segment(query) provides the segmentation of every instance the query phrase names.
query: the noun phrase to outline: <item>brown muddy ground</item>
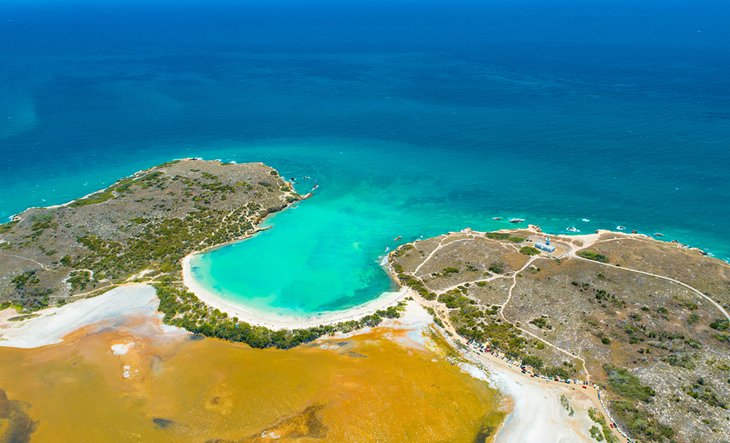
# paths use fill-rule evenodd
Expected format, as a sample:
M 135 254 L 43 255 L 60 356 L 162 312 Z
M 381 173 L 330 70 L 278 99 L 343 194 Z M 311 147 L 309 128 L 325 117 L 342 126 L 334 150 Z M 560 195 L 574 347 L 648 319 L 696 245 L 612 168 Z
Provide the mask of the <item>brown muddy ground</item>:
M 269 441 L 277 438 L 281 441 L 472 441 L 486 429 L 496 429 L 501 419 L 498 394 L 485 384 L 469 377 L 434 352 L 401 344 L 404 332 L 385 328 L 340 340 L 328 340 L 291 350 L 259 350 L 213 339 L 169 338 L 141 334 L 132 327 L 112 330 L 84 330 L 76 332 L 63 343 L 36 349 L 0 348 L 0 387 L 8 397 L 1 405 L 15 421 L 0 415 L 0 432 L 12 428 L 15 441 L 59 442 L 70 441 Z M 125 355 L 115 355 L 110 348 L 114 344 L 132 344 Z

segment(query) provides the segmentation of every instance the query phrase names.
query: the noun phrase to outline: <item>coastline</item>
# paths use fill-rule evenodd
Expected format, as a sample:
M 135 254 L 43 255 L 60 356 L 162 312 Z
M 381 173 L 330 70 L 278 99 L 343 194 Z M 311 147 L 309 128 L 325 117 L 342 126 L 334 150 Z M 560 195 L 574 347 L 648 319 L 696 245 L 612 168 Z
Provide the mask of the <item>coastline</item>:
M 516 441 L 533 442 L 589 441 L 588 428 L 593 425 L 585 413 L 589 407 L 598 407 L 595 393 L 592 387 L 588 390 L 579 389 L 575 386 L 530 377 L 520 372 L 519 368 L 491 355 L 477 354 L 470 349 L 461 347 L 437 328 L 438 332 L 464 360 L 457 364 L 467 375 L 486 382 L 503 396 L 502 407 L 506 414 L 493 436 L 496 443 Z M 9 347 L 30 349 L 59 344 L 72 334 L 85 328 L 94 327 L 88 333 L 126 324 L 124 339 L 113 342 L 109 351 L 118 358 L 123 358 L 132 346 L 140 341 L 132 337 L 147 337 L 151 340 L 160 340 L 164 338 L 187 337 L 188 331 L 164 326 L 156 310 L 158 299 L 154 288 L 146 284 L 128 284 L 106 292 L 102 295 L 57 308 L 52 308 L 39 312 L 39 316 L 22 322 L 9 321 L 0 317 L 0 331 L 4 337 L 0 342 L 0 347 Z M 404 346 L 428 347 L 426 331 L 435 326 L 431 317 L 415 298 L 407 304 L 405 314 L 400 318 L 386 320 L 380 328 L 404 330 L 405 335 L 389 334 L 390 339 Z M 317 341 L 322 349 L 339 348 L 334 343 L 342 339 L 337 337 L 324 337 Z M 560 395 L 565 395 L 576 410 L 575 416 L 569 415 L 560 404 Z M 141 322 L 126 323 L 131 318 L 141 318 Z M 15 315 L 9 310 L 4 312 L 5 316 Z M 130 376 L 121 375 L 126 380 Z
M 205 287 L 195 280 L 192 271 L 191 258 L 199 253 L 195 252 L 183 257 L 182 265 L 183 282 L 186 288 L 198 297 L 205 304 L 240 320 L 253 325 L 263 326 L 273 330 L 282 329 L 301 329 L 318 326 L 334 324 L 342 322 L 358 320 L 379 310 L 391 306 L 405 298 L 410 292 L 408 288 L 402 287 L 398 292 L 385 292 L 375 299 L 357 306 L 339 311 L 323 312 L 309 316 L 295 316 L 283 315 L 262 311 L 231 302 Z
M 263 326 L 273 330 L 282 329 L 300 329 L 357 320 L 378 310 L 387 308 L 406 298 L 412 290 L 401 284 L 384 256 L 384 268 L 388 276 L 401 288 L 396 292 L 384 292 L 378 297 L 363 304 L 338 311 L 329 311 L 307 316 L 297 316 L 277 314 L 245 306 L 226 299 L 213 291 L 205 287 L 196 280 L 192 272 L 191 260 L 193 256 L 223 247 L 232 243 L 243 241 L 271 227 L 272 226 L 256 227 L 253 232 L 241 238 L 193 252 L 184 257 L 181 262 L 183 283 L 187 290 L 193 293 L 203 302 L 209 306 L 252 325 Z M 496 232 L 530 231 L 536 234 L 548 235 L 559 241 L 569 242 L 578 241 L 582 243 L 581 248 L 588 248 L 603 234 L 613 234 L 628 238 L 633 238 L 672 244 L 671 242 L 663 241 L 644 234 L 605 230 L 598 230 L 594 233 L 576 234 L 556 234 L 544 233 L 537 226 L 530 225 L 526 228 L 503 229 Z M 677 247 L 702 252 L 698 249 L 676 244 Z M 481 230 L 471 232 L 484 234 Z M 258 221 L 259 226 L 263 219 Z
M 603 417 L 609 420 L 607 412 L 600 402 L 598 391 L 593 385 L 581 390 L 576 384 L 566 384 L 528 375 L 521 372 L 520 368 L 490 354 L 479 354 L 469 347 L 463 348 L 444 334 L 442 335 L 465 360 L 459 365 L 463 371 L 478 379 L 485 381 L 503 395 L 503 407 L 506 412 L 505 418 L 493 435 L 495 443 L 523 442 L 528 443 L 563 442 L 592 442 L 589 429 L 596 424 L 589 418 L 588 410 L 595 407 Z M 565 399 L 570 408 L 574 408 L 575 414 L 570 414 L 565 406 L 561 405 L 561 398 Z M 623 443 L 627 441 L 624 437 L 614 433 L 619 442 Z

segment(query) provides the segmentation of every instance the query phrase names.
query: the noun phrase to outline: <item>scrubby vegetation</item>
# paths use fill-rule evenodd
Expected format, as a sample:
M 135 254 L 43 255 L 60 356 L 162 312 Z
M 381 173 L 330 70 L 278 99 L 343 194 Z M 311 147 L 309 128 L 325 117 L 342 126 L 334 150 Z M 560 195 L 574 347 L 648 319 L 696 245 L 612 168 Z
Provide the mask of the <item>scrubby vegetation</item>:
M 504 274 L 505 272 L 505 264 L 501 262 L 493 262 L 493 263 L 489 265 L 488 270 L 493 273 L 498 274 Z
M 553 377 L 570 378 L 576 374 L 576 369 L 570 364 L 560 366 L 546 367 L 543 361 L 535 352 L 545 348 L 541 342 L 528 340 L 517 327 L 501 319 L 499 315 L 499 306 L 485 307 L 468 295 L 468 285 L 462 285 L 437 295 L 426 286 L 421 279 L 407 273 L 402 265 L 396 262 L 391 262 L 392 268 L 401 284 L 409 287 L 419 293 L 425 300 L 435 300 L 444 305 L 449 311 L 449 320 L 457 333 L 468 340 L 472 340 L 489 345 L 492 349 L 502 352 L 509 358 L 522 362 L 536 371 Z M 434 317 L 436 323 L 443 327 L 443 323 L 431 308 L 431 313 Z M 405 253 L 399 253 L 397 249 L 392 253 L 391 258 L 403 257 Z M 493 264 L 501 272 L 505 272 L 503 263 Z M 487 283 L 481 282 L 477 287 L 484 287 Z
M 89 195 L 85 197 L 74 201 L 70 203 L 70 207 L 78 207 L 103 203 L 115 197 L 124 192 L 129 192 L 132 186 L 136 184 L 143 186 L 151 186 L 156 178 L 161 177 L 161 172 L 157 171 L 153 171 L 140 176 L 124 178 L 108 188 Z M 162 166 L 166 166 L 173 163 L 168 163 Z
M 520 250 L 526 245 L 507 245 L 509 233 L 501 232 L 485 236 L 505 243 L 497 244 L 471 232 L 465 231 L 414 243 L 415 249 L 390 260 L 404 281 L 418 288 L 442 304 L 437 312 L 449 311 L 444 323 L 464 337 L 479 342 L 542 374 L 562 378 L 584 378 L 579 360 L 565 359 L 565 354 L 522 331 L 529 331 L 560 348 L 583 357 L 592 380 L 604 387 L 603 397 L 619 427 L 637 441 L 669 443 L 696 440 L 703 435 L 713 441 L 730 441 L 730 431 L 724 426 L 730 401 L 730 361 L 726 360 L 730 339 L 730 322 L 719 316 L 716 308 L 705 302 L 695 293 L 682 285 L 633 270 L 643 270 L 661 275 L 679 275 L 682 282 L 694 281 L 693 287 L 722 302 L 730 283 L 730 268 L 724 263 L 678 247 L 651 240 L 623 244 L 619 234 L 598 234 L 605 240 L 594 243 L 580 255 L 590 260 L 535 258 L 533 267 L 523 268 L 528 259 Z M 410 273 L 421 265 L 428 255 L 427 272 L 416 278 Z M 603 266 L 598 263 L 630 263 L 630 269 Z M 440 270 L 455 266 L 463 272 L 446 276 Z M 434 255 L 428 252 L 438 245 L 454 245 Z M 557 237 L 555 241 L 578 246 L 578 242 Z M 667 258 L 674 248 L 679 261 L 675 263 Z M 658 262 L 663 267 L 657 271 L 651 267 Z M 514 277 L 514 269 L 525 269 Z M 464 299 L 478 300 L 473 305 Z
M 575 412 L 573 408 L 571 407 L 569 402 L 567 398 L 564 394 L 561 394 L 560 399 L 561 406 L 562 406 L 571 417 L 574 416 Z
M 436 299 L 437 295 L 426 287 L 421 280 L 417 278 L 405 273 L 402 265 L 396 263 L 393 266 L 393 270 L 394 270 L 399 281 L 402 285 L 407 286 L 413 289 L 426 300 L 432 300 Z
M 577 255 L 583 258 L 603 263 L 608 263 L 608 258 L 606 255 L 590 250 L 581 250 L 577 252 Z
M 589 431 L 592 437 L 598 441 L 602 441 L 604 440 L 608 443 L 618 443 L 618 439 L 614 435 L 606 421 L 599 411 L 594 408 L 590 408 L 588 412 L 590 419 L 600 425 L 600 429 L 594 425 Z
M 62 304 L 78 293 L 91 294 L 98 289 L 108 289 L 144 271 L 149 275 L 162 278 L 179 272 L 181 259 L 189 253 L 241 238 L 254 232 L 256 224 L 269 213 L 280 210 L 290 202 L 299 198 L 288 184 L 263 165 L 237 165 L 232 167 L 216 162 L 187 160 L 165 164 L 120 180 L 108 188 L 60 207 L 29 209 L 12 222 L 1 225 L 3 237 L 2 247 L 13 252 L 0 257 L 0 278 L 0 298 L 29 311 L 45 307 L 52 301 Z M 266 185 L 251 185 L 255 180 Z
M 210 307 L 198 299 L 193 293 L 167 283 L 156 283 L 155 287 L 160 301 L 159 309 L 164 315 L 165 323 L 184 328 L 194 333 L 226 340 L 245 343 L 254 348 L 265 348 L 272 347 L 287 349 L 312 341 L 322 336 L 340 332 L 345 333 L 366 327 L 378 326 L 384 318 L 399 318 L 405 306 L 403 302 L 357 320 L 296 330 L 274 330 L 261 326 L 251 325 L 216 309 Z
M 553 327 L 549 325 L 548 318 L 545 316 L 541 316 L 530 321 L 529 323 L 534 325 L 541 329 L 545 328 L 550 329 Z
M 624 368 L 619 368 L 606 364 L 604 367 L 608 380 L 609 385 L 613 391 L 627 398 L 647 402 L 656 394 L 653 389 L 642 384 L 639 379 Z
M 224 211 L 200 207 L 183 218 L 170 218 L 147 224 L 139 236 L 124 242 L 102 239 L 92 234 L 77 238 L 77 241 L 94 253 L 70 259 L 75 266 L 93 270 L 97 279 L 107 278 L 113 280 L 124 278 L 146 269 L 154 269 L 164 273 L 178 269 L 181 258 L 193 251 L 196 246 L 203 247 L 223 243 L 243 236 L 254 228 L 249 219 L 262 209 L 259 204 L 251 203 L 247 207 L 241 208 L 233 215 Z
M 531 246 L 524 246 L 520 248 L 519 252 L 524 255 L 530 256 L 539 255 L 540 251 L 536 248 Z
M 650 401 L 656 394 L 652 388 L 641 383 L 639 379 L 624 368 L 619 368 L 606 364 L 604 370 L 608 377 L 609 386 L 613 392 L 624 398 L 611 400 L 611 408 L 616 414 L 618 420 L 630 434 L 642 439 L 661 442 L 674 436 L 674 430 L 670 427 L 659 423 L 656 419 L 642 404 Z
M 635 402 L 623 400 L 615 400 L 610 403 L 612 411 L 616 414 L 617 420 L 628 433 L 640 440 L 661 442 L 672 439 L 675 433 L 671 427 L 661 424 L 644 408 L 640 408 Z
M 18 220 L 14 220 L 3 224 L 0 224 L 0 234 L 3 234 L 9 232 L 14 226 L 18 224 Z
M 707 385 L 702 377 L 700 377 L 690 386 L 684 388 L 685 392 L 690 396 L 704 402 L 710 406 L 725 409 L 729 409 L 725 402 L 718 398 L 712 387 Z
M 488 232 L 484 234 L 488 238 L 496 240 L 506 240 L 515 243 L 519 243 L 523 242 L 526 238 L 521 236 L 510 234 L 512 233 L 492 232 Z

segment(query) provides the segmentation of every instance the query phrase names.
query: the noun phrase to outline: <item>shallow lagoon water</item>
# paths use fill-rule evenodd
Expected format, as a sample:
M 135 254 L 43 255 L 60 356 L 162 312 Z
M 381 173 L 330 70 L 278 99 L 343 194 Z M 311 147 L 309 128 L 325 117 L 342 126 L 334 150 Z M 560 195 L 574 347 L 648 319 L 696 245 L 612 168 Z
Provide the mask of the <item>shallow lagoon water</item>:
M 320 140 L 307 143 L 292 141 L 241 149 L 273 164 L 289 179 L 294 178 L 299 192 L 305 192 L 318 184 L 313 197 L 267 219 L 265 225 L 272 227 L 249 239 L 196 256 L 192 262 L 194 276 L 200 283 L 227 299 L 263 311 L 299 316 L 349 308 L 366 302 L 393 288 L 392 283 L 379 264 L 384 254 L 401 243 L 469 227 L 480 230 L 494 230 L 536 223 L 548 232 L 565 233 L 566 227 L 575 226 L 583 233 L 627 223 L 613 215 L 612 204 L 602 201 L 606 193 L 591 194 L 577 185 L 593 180 L 612 181 L 606 172 L 587 169 L 568 176 L 566 169 L 555 167 L 538 168 L 533 161 L 521 161 L 516 158 L 492 157 L 483 152 L 458 152 L 370 140 Z M 515 225 L 507 222 L 510 217 L 526 218 L 526 223 Z M 648 193 L 653 185 L 644 181 L 640 186 Z M 651 226 L 650 214 L 645 226 Z

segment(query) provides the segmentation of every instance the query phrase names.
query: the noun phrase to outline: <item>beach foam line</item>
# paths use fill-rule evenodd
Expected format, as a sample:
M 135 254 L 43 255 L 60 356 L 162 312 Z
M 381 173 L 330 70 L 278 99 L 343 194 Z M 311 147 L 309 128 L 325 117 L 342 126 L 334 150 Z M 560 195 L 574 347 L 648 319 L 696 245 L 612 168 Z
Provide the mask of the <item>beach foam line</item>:
M 195 279 L 192 270 L 191 259 L 198 253 L 194 253 L 185 257 L 182 261 L 183 281 L 188 290 L 195 294 L 199 299 L 209 306 L 216 308 L 232 317 L 236 317 L 240 320 L 253 325 L 263 326 L 272 329 L 302 329 L 322 325 L 326 325 L 349 321 L 358 320 L 379 310 L 394 305 L 407 296 L 408 288 L 402 288 L 396 292 L 385 292 L 375 299 L 351 308 L 335 311 L 328 311 L 306 316 L 283 315 L 275 313 L 262 311 L 227 300 L 220 295 L 207 288 Z

